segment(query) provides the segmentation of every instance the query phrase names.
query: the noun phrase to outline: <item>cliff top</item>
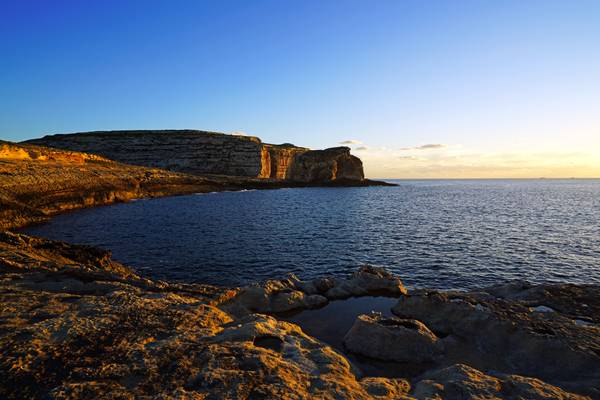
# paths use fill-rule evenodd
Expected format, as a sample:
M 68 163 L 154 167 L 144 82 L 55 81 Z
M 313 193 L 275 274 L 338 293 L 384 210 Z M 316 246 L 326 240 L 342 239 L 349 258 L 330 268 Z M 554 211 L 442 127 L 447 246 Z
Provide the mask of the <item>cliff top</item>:
M 51 138 L 57 140 L 68 140 L 77 136 L 82 137 L 88 136 L 89 137 L 109 137 L 114 138 L 119 136 L 126 137 L 139 137 L 157 135 L 197 136 L 199 135 L 217 137 L 229 137 L 241 140 L 245 140 L 257 143 L 263 143 L 257 136 L 249 136 L 238 134 L 228 134 L 220 132 L 188 129 L 164 129 L 162 130 L 120 130 L 98 131 L 78 132 L 70 133 L 52 134 L 43 136 L 41 140 Z M 23 143 L 35 142 L 41 139 L 29 139 Z

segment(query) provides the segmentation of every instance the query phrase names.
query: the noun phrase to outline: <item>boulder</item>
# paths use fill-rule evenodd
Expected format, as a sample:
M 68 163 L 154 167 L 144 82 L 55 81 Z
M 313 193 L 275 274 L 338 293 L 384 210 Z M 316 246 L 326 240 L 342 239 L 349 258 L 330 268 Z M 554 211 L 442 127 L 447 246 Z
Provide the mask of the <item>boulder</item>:
M 401 280 L 396 276 L 387 271 L 383 268 L 370 266 L 363 266 L 346 279 L 336 279 L 331 283 L 332 287 L 325 292 L 324 296 L 331 300 L 352 297 L 381 295 L 382 296 L 397 297 L 408 293 Z
M 225 306 L 233 313 L 237 315 L 242 315 L 246 313 L 257 313 L 276 314 L 305 309 L 317 308 L 325 305 L 328 301 L 326 297 L 316 294 L 308 294 L 300 290 L 296 289 L 289 279 L 280 281 L 272 280 L 267 281 L 261 284 L 255 284 L 242 288 L 235 297 Z
M 423 363 L 432 361 L 443 352 L 442 341 L 422 323 L 416 320 L 393 318 L 384 318 L 377 312 L 370 315 L 360 315 L 344 338 L 344 344 L 351 352 L 377 359 L 390 361 Z
M 567 392 L 558 387 L 546 383 L 538 379 L 514 375 L 503 375 L 491 376 L 471 367 L 461 364 L 456 364 L 448 367 L 427 372 L 415 385 L 411 395 L 418 399 L 472 400 L 481 399 L 517 399 L 540 400 L 589 400 L 589 397 L 579 395 Z
M 302 281 L 292 274 L 282 280 L 269 280 L 265 282 L 251 285 L 241 288 L 236 296 L 224 306 L 235 315 L 243 315 L 249 313 L 259 313 L 276 314 L 322 307 L 332 300 L 364 296 L 381 296 L 396 297 L 407 294 L 407 291 L 398 277 L 381 268 L 369 266 L 364 266 L 345 279 L 331 278 L 321 278 L 310 281 Z

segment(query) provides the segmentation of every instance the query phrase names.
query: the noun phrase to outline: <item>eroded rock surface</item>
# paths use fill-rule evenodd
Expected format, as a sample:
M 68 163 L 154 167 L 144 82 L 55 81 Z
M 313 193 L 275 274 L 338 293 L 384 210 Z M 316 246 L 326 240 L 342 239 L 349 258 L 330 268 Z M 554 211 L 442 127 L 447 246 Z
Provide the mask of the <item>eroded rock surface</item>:
M 380 314 L 374 313 L 370 315 L 360 315 L 344 339 L 344 344 L 351 352 L 369 357 L 388 361 L 422 363 L 432 361 L 443 352 L 443 345 L 436 335 L 432 332 L 420 321 L 410 319 L 390 318 L 383 318 Z
M 350 148 L 346 147 L 329 148 L 331 149 L 310 151 L 298 154 L 295 158 L 289 173 L 289 179 L 294 181 L 303 182 L 314 182 L 354 180 L 359 181 L 364 180 L 364 175 L 362 163 L 360 159 L 350 154 Z
M 597 310 L 600 289 L 596 286 L 554 285 L 542 285 L 535 287 L 519 282 L 468 293 L 454 292 L 420 291 L 401 297 L 392 312 L 400 317 L 417 319 L 442 338 L 445 351 L 443 358 L 436 360 L 442 365 L 464 363 L 484 371 L 500 371 L 504 373 L 535 377 L 568 390 L 600 398 L 600 329 Z
M 589 365 L 589 371 L 574 379 L 569 364 L 578 360 L 569 355 L 563 358 L 566 374 L 553 385 L 532 377 L 519 376 L 506 368 L 493 371 L 461 365 L 436 366 L 416 378 L 364 376 L 342 353 L 303 332 L 297 325 L 278 320 L 276 316 L 236 310 L 244 289 L 229 289 L 197 284 L 176 284 L 145 279 L 130 269 L 111 260 L 107 251 L 5 232 L 0 237 L 0 398 L 79 399 L 162 399 L 440 399 L 584 399 L 565 390 L 597 397 L 593 384 L 594 365 Z M 259 304 L 266 304 L 270 312 L 278 296 L 290 289 L 311 296 L 322 296 L 339 284 L 355 286 L 360 282 L 368 284 L 368 289 L 355 293 L 367 293 L 371 290 L 391 287 L 402 303 L 422 294 L 406 296 L 406 290 L 382 270 L 365 267 L 346 280 L 324 279 L 305 283 L 294 278 L 270 286 L 272 290 L 261 294 Z M 423 322 L 410 321 L 411 326 L 434 342 L 437 335 L 425 329 L 426 318 L 418 318 Z M 571 338 L 585 353 L 596 339 L 572 334 Z M 411 347 L 408 343 L 392 341 L 383 345 L 390 352 Z M 378 316 L 367 322 L 374 325 L 391 326 Z M 530 349 L 529 357 L 538 357 L 542 350 Z M 582 326 L 571 323 L 579 329 L 596 329 Z M 531 362 L 549 362 L 543 357 Z M 449 314 L 454 326 L 461 325 Z M 378 332 L 371 336 L 376 344 Z M 481 344 L 471 330 L 475 343 Z M 555 307 L 562 303 L 555 298 Z
M 285 280 L 270 280 L 260 284 L 255 284 L 242 288 L 236 297 L 231 300 L 227 305 L 232 312 L 241 315 L 253 312 L 276 314 L 325 306 L 328 301 L 352 297 L 381 295 L 391 297 L 396 297 L 408 293 L 399 278 L 384 269 L 370 266 L 364 266 L 346 278 L 323 278 L 310 281 L 302 281 L 292 274 Z
M 370 399 L 405 398 L 410 386 L 402 379 L 374 378 L 362 379 L 359 373 L 341 354 L 319 341 L 304 334 L 298 326 L 264 315 L 250 314 L 237 318 L 220 307 L 236 295 L 236 291 L 204 285 L 171 284 L 143 279 L 127 268 L 111 260 L 108 253 L 84 246 L 77 246 L 5 232 L 0 238 L 0 377 L 0 398 L 100 399 L 104 398 L 275 399 Z

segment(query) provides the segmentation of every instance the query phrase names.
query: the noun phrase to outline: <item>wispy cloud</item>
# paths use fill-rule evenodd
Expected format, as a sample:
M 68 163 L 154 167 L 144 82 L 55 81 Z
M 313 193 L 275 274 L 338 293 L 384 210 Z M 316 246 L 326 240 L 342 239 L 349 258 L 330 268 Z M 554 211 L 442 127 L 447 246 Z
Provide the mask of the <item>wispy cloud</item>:
M 360 151 L 364 151 L 369 149 L 369 148 L 365 146 L 362 146 L 358 147 L 354 150 Z
M 399 149 L 404 151 L 413 150 L 429 150 L 442 149 L 448 147 L 448 145 L 442 144 L 425 144 L 420 146 L 412 147 L 406 147 Z
M 350 140 L 345 140 L 338 143 L 340 144 L 344 144 L 348 145 L 355 144 L 362 144 L 362 142 L 358 140 L 352 139 L 348 139 Z
M 409 161 L 416 161 L 421 160 L 417 157 L 411 156 L 398 156 L 399 161 L 400 160 Z

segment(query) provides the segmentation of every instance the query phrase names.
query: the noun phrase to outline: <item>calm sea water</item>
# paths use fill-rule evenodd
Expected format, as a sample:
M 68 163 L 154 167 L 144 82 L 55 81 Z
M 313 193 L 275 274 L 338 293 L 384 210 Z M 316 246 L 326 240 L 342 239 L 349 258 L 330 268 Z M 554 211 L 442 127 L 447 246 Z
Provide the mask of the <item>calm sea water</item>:
M 147 200 L 83 210 L 58 216 L 48 223 L 27 228 L 26 233 L 77 243 L 89 244 L 112 250 L 115 259 L 153 278 L 227 285 L 239 285 L 270 278 L 282 278 L 290 271 L 305 279 L 326 275 L 345 275 L 365 263 L 386 267 L 400 276 L 409 287 L 457 288 L 464 289 L 515 279 L 585 283 L 600 283 L 600 180 L 448 180 L 444 181 L 397 181 L 398 187 L 340 188 L 316 188 L 217 193 Z

